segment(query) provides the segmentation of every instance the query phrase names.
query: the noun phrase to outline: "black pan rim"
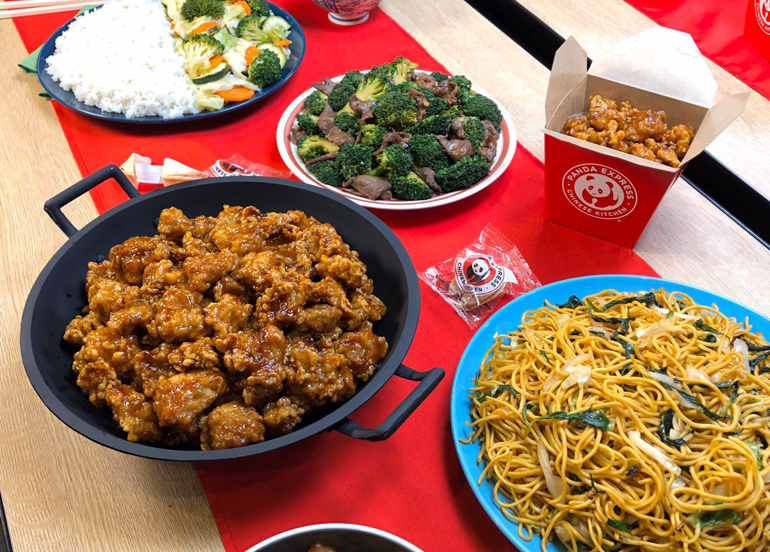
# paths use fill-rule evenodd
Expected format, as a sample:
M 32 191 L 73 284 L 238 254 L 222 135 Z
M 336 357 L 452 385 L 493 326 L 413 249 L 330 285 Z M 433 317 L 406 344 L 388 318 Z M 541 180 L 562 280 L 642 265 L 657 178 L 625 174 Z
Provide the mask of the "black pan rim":
M 150 459 L 172 461 L 217 461 L 247 457 L 272 451 L 332 429 L 376 394 L 390 379 L 407 354 L 416 332 L 420 310 L 420 293 L 419 280 L 409 254 L 395 233 L 373 213 L 336 193 L 295 181 L 264 177 L 235 176 L 227 177 L 228 183 L 242 183 L 261 182 L 311 192 L 332 200 L 355 212 L 381 232 L 393 249 L 405 269 L 408 297 L 407 315 L 399 342 L 386 363 L 380 367 L 364 389 L 321 418 L 304 427 L 287 435 L 240 448 L 210 451 L 173 449 L 132 442 L 82 423 L 50 390 L 37 366 L 32 349 L 32 316 L 40 291 L 54 267 L 68 251 L 85 235 L 118 213 L 160 196 L 177 194 L 183 191 L 191 193 L 197 188 L 222 183 L 221 178 L 208 178 L 159 189 L 127 201 L 98 216 L 66 241 L 45 265 L 29 292 L 22 315 L 20 331 L 21 358 L 28 378 L 36 393 L 51 413 L 71 429 L 94 442 L 113 450 Z M 387 377 L 377 378 L 378 373 L 386 373 Z

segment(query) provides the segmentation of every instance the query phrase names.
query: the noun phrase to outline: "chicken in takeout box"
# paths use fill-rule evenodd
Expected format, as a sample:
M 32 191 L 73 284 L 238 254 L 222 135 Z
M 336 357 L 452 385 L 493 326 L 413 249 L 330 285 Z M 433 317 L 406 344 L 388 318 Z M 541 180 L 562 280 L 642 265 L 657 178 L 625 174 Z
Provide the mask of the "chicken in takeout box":
M 545 156 L 547 219 L 628 247 L 635 245 L 664 195 L 691 159 L 703 151 L 743 110 L 751 92 L 717 96 L 717 85 L 705 61 L 689 34 L 655 26 L 616 45 L 595 58 L 587 71 L 587 54 L 572 37 L 556 53 L 546 99 Z

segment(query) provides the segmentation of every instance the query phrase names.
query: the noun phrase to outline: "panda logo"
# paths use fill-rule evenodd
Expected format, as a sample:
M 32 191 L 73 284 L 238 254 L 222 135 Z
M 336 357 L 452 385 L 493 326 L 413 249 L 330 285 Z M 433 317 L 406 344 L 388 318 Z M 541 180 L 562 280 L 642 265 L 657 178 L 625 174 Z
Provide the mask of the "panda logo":
M 493 270 L 489 262 L 486 258 L 480 257 L 478 258 L 472 259 L 465 269 L 466 278 L 469 283 L 479 285 L 484 283 L 489 279 Z
M 585 174 L 576 179 L 574 187 L 575 193 L 582 202 L 596 209 L 604 211 L 612 210 L 618 208 L 623 202 L 625 198 L 622 187 L 615 181 L 607 176 L 600 174 Z
M 763 32 L 770 35 L 770 0 L 755 0 L 755 13 L 757 20 L 759 26 Z
M 562 181 L 562 188 L 566 198 L 572 206 L 586 215 L 595 218 L 608 220 L 624 218 L 636 208 L 638 198 L 636 190 L 632 183 L 621 173 L 609 167 L 598 164 L 582 164 L 573 167 L 566 172 Z
M 458 286 L 464 293 L 480 295 L 490 293 L 498 290 L 508 281 L 516 281 L 515 276 L 506 268 L 502 267 L 495 262 L 491 256 L 475 253 L 466 257 L 460 256 L 455 258 L 455 279 Z

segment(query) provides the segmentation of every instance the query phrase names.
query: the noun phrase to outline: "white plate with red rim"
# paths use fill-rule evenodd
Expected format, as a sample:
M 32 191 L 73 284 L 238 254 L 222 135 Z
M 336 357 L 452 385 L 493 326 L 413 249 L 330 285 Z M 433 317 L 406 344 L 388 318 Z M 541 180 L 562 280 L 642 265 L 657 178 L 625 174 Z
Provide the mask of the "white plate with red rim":
M 430 208 L 453 203 L 474 195 L 487 187 L 500 177 L 510 164 L 516 149 L 516 131 L 509 115 L 500 107 L 503 116 L 502 121 L 497 154 L 488 175 L 476 184 L 464 190 L 434 196 L 427 200 L 409 201 L 395 199 L 387 200 L 371 200 L 361 195 L 351 188 L 343 188 L 326 185 L 317 180 L 308 170 L 298 153 L 296 145 L 291 142 L 290 134 L 297 115 L 302 111 L 305 99 L 316 89 L 310 88 L 294 100 L 288 107 L 279 121 L 276 138 L 278 147 L 283 160 L 295 176 L 305 183 L 316 185 L 337 192 L 358 204 L 368 208 L 392 210 L 410 210 Z M 473 92 L 490 96 L 474 85 Z M 330 79 L 338 83 L 344 75 Z M 418 70 L 417 73 L 429 74 L 431 72 Z
M 327 523 L 296 528 L 270 538 L 250 548 L 247 552 L 307 552 L 311 545 L 317 542 L 333 547 L 340 552 L 351 550 L 375 552 L 422 552 L 419 548 L 403 539 L 385 531 L 366 526 L 342 523 Z

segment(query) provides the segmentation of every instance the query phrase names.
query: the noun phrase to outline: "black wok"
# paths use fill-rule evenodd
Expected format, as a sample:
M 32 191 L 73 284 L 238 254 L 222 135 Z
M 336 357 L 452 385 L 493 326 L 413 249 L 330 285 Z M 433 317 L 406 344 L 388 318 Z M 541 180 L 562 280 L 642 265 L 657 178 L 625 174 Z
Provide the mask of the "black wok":
M 254 455 L 283 447 L 324 431 L 334 429 L 355 438 L 374 441 L 389 438 L 432 391 L 445 374 L 439 367 L 420 373 L 401 364 L 414 336 L 420 311 L 420 293 L 415 269 L 404 247 L 392 231 L 374 215 L 337 194 L 296 182 L 271 178 L 239 177 L 201 180 L 166 188 L 141 196 L 116 166 L 107 166 L 46 202 L 45 210 L 69 238 L 44 268 L 30 292 L 23 314 L 21 329 L 22 358 L 29 379 L 42 401 L 60 420 L 85 437 L 110 448 L 134 455 L 161 460 L 186 461 L 220 460 Z M 182 209 L 188 216 L 216 215 L 224 204 L 255 206 L 263 211 L 302 210 L 321 221 L 331 223 L 347 243 L 358 252 L 375 284 L 375 292 L 387 306 L 387 314 L 376 326 L 376 332 L 388 340 L 389 350 L 373 377 L 348 400 L 307 418 L 293 433 L 241 448 L 216 451 L 186 450 L 129 442 L 113 420 L 108 409 L 93 407 L 77 386 L 71 366 L 75 350 L 61 338 L 65 327 L 87 302 L 84 285 L 88 262 L 108 255 L 111 247 L 133 236 L 156 234 L 155 223 L 162 209 L 172 206 Z M 102 215 L 80 230 L 76 229 L 61 211 L 62 206 L 113 177 L 131 199 Z M 394 375 L 420 382 L 399 406 L 375 429 L 364 428 L 346 418 L 375 394 Z

